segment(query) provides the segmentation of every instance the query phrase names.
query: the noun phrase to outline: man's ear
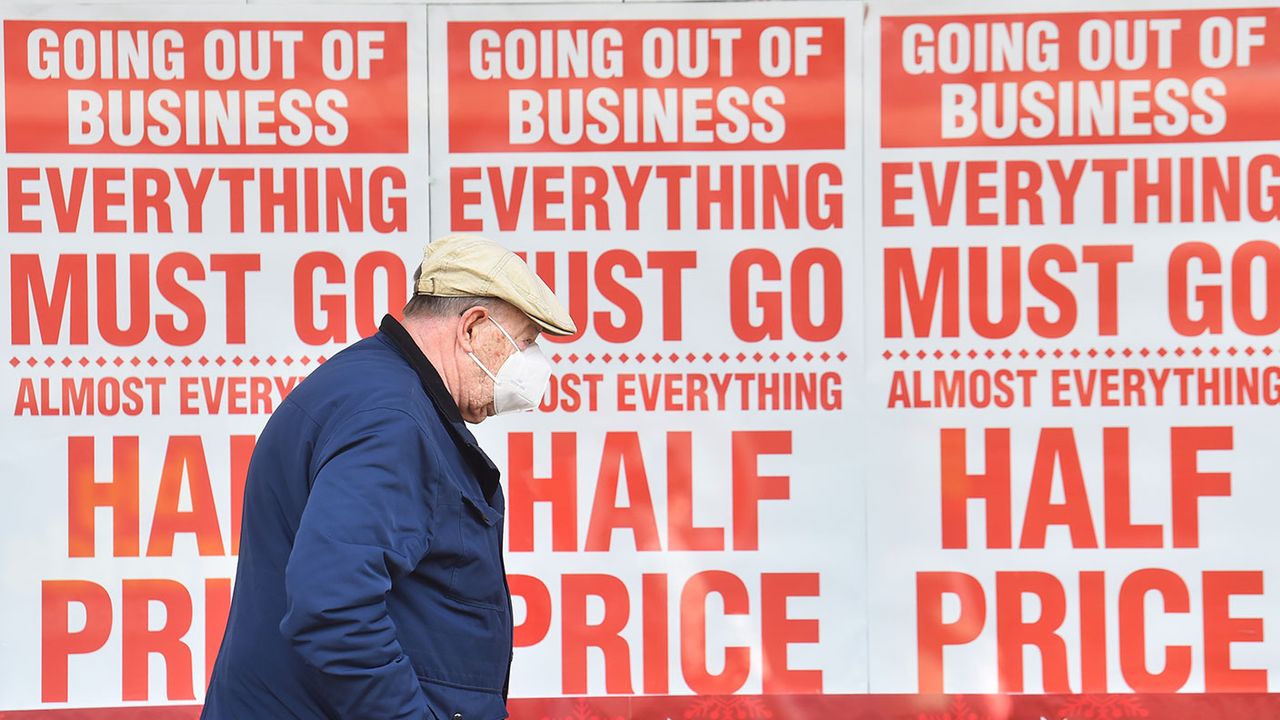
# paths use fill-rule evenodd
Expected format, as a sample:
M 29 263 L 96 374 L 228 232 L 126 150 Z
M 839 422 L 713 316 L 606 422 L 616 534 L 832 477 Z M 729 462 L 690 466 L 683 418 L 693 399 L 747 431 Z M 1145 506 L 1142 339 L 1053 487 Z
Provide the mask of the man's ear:
M 481 322 L 485 320 L 489 314 L 487 309 L 478 305 L 470 308 L 461 315 L 457 327 L 457 341 L 464 351 L 469 353 L 474 352 L 475 335 Z

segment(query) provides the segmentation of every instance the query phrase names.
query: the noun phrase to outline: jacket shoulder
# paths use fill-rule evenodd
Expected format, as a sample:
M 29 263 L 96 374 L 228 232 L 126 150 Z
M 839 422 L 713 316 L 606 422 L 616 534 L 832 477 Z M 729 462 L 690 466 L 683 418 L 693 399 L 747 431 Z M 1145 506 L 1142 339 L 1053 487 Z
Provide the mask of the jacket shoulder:
M 368 410 L 400 411 L 422 424 L 429 420 L 430 403 L 423 392 L 416 372 L 399 353 L 375 335 L 360 341 L 344 349 L 318 367 L 289 394 L 288 398 L 319 423 L 325 418 L 346 417 Z

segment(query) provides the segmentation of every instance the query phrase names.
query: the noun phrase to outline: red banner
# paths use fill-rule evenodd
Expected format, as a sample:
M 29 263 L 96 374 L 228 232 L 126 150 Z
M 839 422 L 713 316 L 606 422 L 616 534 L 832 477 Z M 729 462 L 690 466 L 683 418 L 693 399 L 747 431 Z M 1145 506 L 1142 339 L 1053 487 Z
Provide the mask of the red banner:
M 1118 695 L 790 695 L 578 697 L 538 699 L 514 699 L 508 704 L 512 720 L 717 720 L 728 718 L 743 720 L 794 720 L 808 718 L 879 720 L 1057 720 L 1142 718 L 1146 720 L 1255 720 L 1280 716 L 1280 694 L 1128 694 Z M 0 720 L 195 720 L 199 714 L 199 706 L 146 707 L 53 710 L 0 712 Z
M 325 152 L 406 152 L 408 119 L 406 37 L 403 23 L 124 22 L 8 21 L 4 23 L 7 152 L 202 153 Z
M 881 136 L 883 147 L 1013 144 L 1076 144 L 1261 140 L 1280 137 L 1275 108 L 1276 75 L 1280 72 L 1280 11 L 1270 9 L 1212 11 L 1080 13 L 985 16 L 884 17 L 882 21 Z
M 450 152 L 676 150 L 843 149 L 844 33 L 843 20 L 790 18 L 763 20 L 592 21 L 499 23 L 455 22 L 448 27 Z

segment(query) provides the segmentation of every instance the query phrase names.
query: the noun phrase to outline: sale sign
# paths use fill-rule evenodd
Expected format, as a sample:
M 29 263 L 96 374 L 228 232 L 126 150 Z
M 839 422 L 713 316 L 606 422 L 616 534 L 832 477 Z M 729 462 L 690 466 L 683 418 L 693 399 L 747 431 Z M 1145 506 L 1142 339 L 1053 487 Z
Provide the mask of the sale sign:
M 430 9 L 432 147 L 433 232 L 486 233 L 520 252 L 567 305 L 580 332 L 567 340 L 545 337 L 557 374 L 539 412 L 477 429 L 508 481 L 508 564 L 517 612 L 512 690 L 515 695 L 731 695 L 788 697 L 861 691 L 866 681 L 863 611 L 863 511 L 856 432 L 861 348 L 858 228 L 861 6 L 850 3 L 734 4 Z
M 484 234 L 519 253 L 567 306 L 578 333 L 539 339 L 555 373 L 537 411 L 487 420 L 475 433 L 502 472 L 504 549 L 515 614 L 510 716 L 539 720 L 787 719 L 1040 720 L 1280 717 L 1276 406 L 1280 404 L 1280 9 L 1274 1 L 1015 2 L 1011 0 L 646 3 L 115 5 L 0 10 L 0 222 L 6 243 L 0 264 L 0 720 L 197 718 L 232 598 L 246 470 L 263 423 L 310 371 L 401 309 L 425 241 L 448 234 Z
M 426 194 L 425 12 L 409 8 L 342 11 L 149 7 L 71 8 L 26 15 L 7 10 L 3 19 L 5 251 L 0 257 L 0 319 L 6 349 L 0 363 L 3 500 L 0 504 L 0 693 L 0 709 L 196 704 L 203 694 L 225 623 L 238 548 L 243 481 L 257 434 L 270 413 L 310 370 L 347 344 L 373 331 L 383 312 L 403 306 L 411 265 L 428 233 Z
M 1280 392 L 1274 337 L 1280 326 L 1280 178 L 1273 80 L 1280 71 L 1280 13 L 1273 7 L 1185 10 L 1117 7 L 952 7 L 939 16 L 924 4 L 905 6 L 879 5 L 866 78 L 880 109 L 868 114 L 865 218 L 868 298 L 867 425 L 876 452 L 869 459 L 869 583 L 876 588 L 869 615 L 872 692 L 1085 693 L 1263 693 L 1280 687 L 1276 548 L 1274 450 L 1269 427 Z
M 187 23 L 175 28 L 154 28 L 146 23 L 15 21 L 6 23 L 5 93 L 8 106 L 23 109 L 6 115 L 8 152 L 152 152 L 163 149 L 212 153 L 336 150 L 347 152 L 404 152 L 407 148 L 406 73 L 374 75 L 374 64 L 405 67 L 405 29 L 357 23 L 310 34 L 286 23 Z M 389 101 L 390 112 L 381 111 L 381 101 Z M 390 58 L 386 41 L 391 29 Z M 226 87 L 234 79 L 240 86 Z

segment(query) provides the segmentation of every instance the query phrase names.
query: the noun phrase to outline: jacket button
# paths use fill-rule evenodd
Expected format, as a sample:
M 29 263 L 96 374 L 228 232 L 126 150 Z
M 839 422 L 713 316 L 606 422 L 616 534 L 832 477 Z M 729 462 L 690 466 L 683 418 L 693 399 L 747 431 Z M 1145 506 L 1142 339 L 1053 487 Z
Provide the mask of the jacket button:
M 460 713 L 456 713 L 452 716 L 452 720 L 464 720 L 463 715 Z

